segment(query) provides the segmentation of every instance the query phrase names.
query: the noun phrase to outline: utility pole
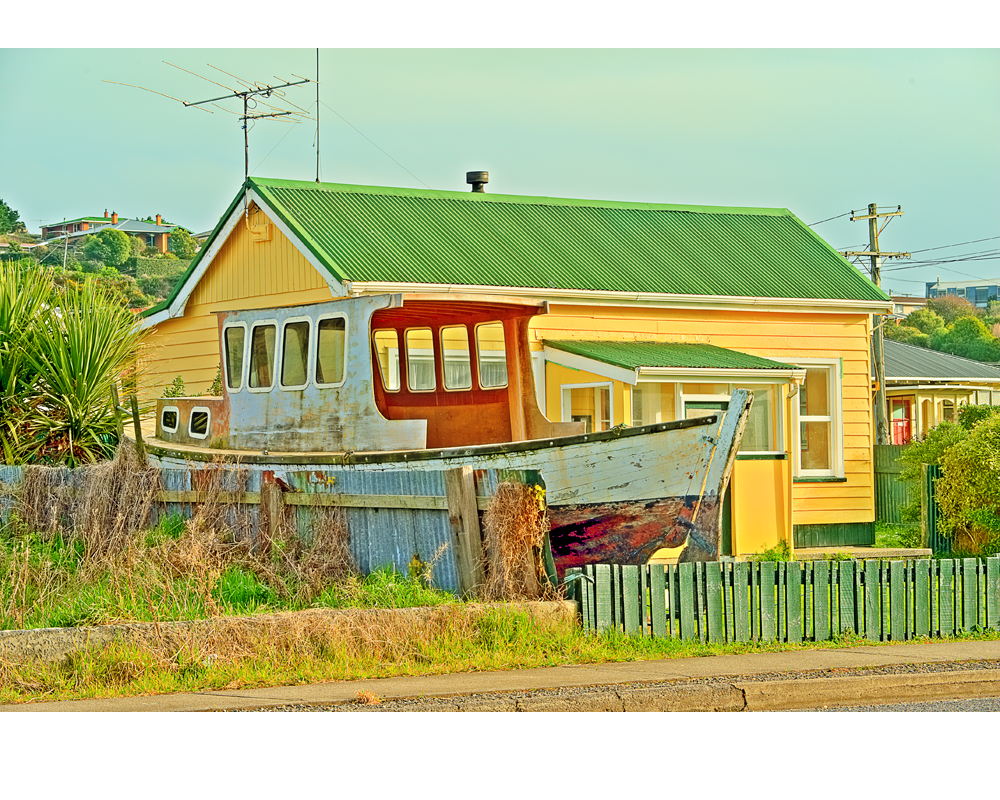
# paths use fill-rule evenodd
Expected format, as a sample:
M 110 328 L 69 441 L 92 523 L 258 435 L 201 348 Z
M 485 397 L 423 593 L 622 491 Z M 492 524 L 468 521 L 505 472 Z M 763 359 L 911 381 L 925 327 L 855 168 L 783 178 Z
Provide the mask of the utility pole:
M 885 390 L 882 319 L 873 326 L 872 339 L 872 349 L 874 365 L 874 378 L 876 383 L 875 398 L 876 444 L 891 444 L 891 438 L 889 428 Z M 863 252 L 848 251 L 844 253 L 845 257 L 869 257 L 871 277 L 874 284 L 880 288 L 880 258 L 909 258 L 910 253 L 898 253 L 880 252 L 878 248 L 878 218 L 900 216 L 904 213 L 898 205 L 896 212 L 878 213 L 876 203 L 868 205 L 868 214 L 864 216 L 856 216 L 854 211 L 851 212 L 851 221 L 869 220 L 869 251 Z

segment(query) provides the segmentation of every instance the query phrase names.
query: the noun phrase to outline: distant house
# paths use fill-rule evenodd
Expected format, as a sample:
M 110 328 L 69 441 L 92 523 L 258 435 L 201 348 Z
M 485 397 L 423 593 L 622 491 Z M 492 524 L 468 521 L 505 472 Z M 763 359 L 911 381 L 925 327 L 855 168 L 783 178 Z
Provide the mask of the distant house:
M 946 296 L 955 296 L 965 299 L 977 307 L 985 309 L 990 301 L 996 301 L 1000 292 L 1000 280 L 995 278 L 991 280 L 981 280 L 950 282 L 935 281 L 926 283 L 925 292 L 927 298 L 931 299 Z
M 920 309 L 927 308 L 928 298 L 903 295 L 890 295 L 890 298 L 894 305 L 893 314 L 899 317 L 905 317 L 914 311 Z
M 107 210 L 104 217 L 86 217 L 42 226 L 42 237 L 46 244 L 67 240 L 74 242 L 87 235 L 91 235 L 108 228 L 120 230 L 128 235 L 137 237 L 149 247 L 153 247 L 163 254 L 169 250 L 169 234 L 176 226 L 163 222 L 162 215 L 156 214 L 156 222 L 124 218 L 120 219 L 115 211 L 109 216 Z
M 369 294 L 406 293 L 510 296 L 545 301 L 549 313 L 533 317 L 528 327 L 534 377 L 542 411 L 551 421 L 581 420 L 592 430 L 675 420 L 725 410 L 735 388 L 753 389 L 753 409 L 733 475 L 723 552 L 743 556 L 783 542 L 796 546 L 874 544 L 873 436 L 870 358 L 871 315 L 891 312 L 891 300 L 787 209 L 705 207 L 407 189 L 251 178 L 241 188 L 168 300 L 144 313 L 144 324 L 154 331 L 145 395 L 156 395 L 179 374 L 191 392 L 206 391 L 221 365 L 217 311 L 298 305 Z
M 884 353 L 886 392 L 893 444 L 907 444 L 914 438 L 921 438 L 942 421 L 956 421 L 958 408 L 965 405 L 1000 405 L 1000 367 L 925 348 L 886 339 L 884 343 Z

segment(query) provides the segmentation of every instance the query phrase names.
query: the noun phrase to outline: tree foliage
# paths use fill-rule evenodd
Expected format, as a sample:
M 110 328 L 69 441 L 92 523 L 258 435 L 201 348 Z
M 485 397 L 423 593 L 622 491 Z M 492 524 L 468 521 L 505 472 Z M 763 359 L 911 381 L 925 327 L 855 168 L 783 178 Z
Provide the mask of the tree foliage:
M 187 229 L 176 227 L 170 232 L 169 239 L 169 250 L 176 255 L 178 259 L 189 260 L 194 257 L 198 249 L 198 243 Z
M 941 316 L 947 326 L 964 317 L 984 317 L 984 312 L 964 298 L 953 295 L 944 295 L 928 301 L 927 308 Z
M 962 317 L 946 328 L 935 331 L 930 338 L 930 344 L 933 349 L 959 356 L 980 361 L 1000 361 L 1000 344 L 980 319 L 973 317 Z
M 927 348 L 930 346 L 930 337 L 917 329 L 904 324 L 896 325 L 887 324 L 883 328 L 883 332 L 884 338 L 904 343 Z
M 63 463 L 73 466 L 110 457 L 117 442 L 117 428 L 111 405 L 111 386 L 128 374 L 132 385 L 143 337 L 137 316 L 91 278 L 78 285 L 71 282 L 56 283 L 56 272 L 28 260 L 0 265 L 0 448 L 7 463 Z
M 8 205 L 4 200 L 0 199 L 0 234 L 25 231 L 25 225 L 19 218 L 19 213 Z
M 940 531 L 951 537 L 958 552 L 987 556 L 1000 552 L 1000 416 L 990 415 L 975 424 L 968 434 L 941 454 L 942 477 L 937 481 L 936 496 L 941 510 Z
M 940 329 L 945 328 L 945 320 L 941 315 L 930 309 L 917 309 L 912 312 L 904 319 L 902 324 L 914 328 L 923 333 L 929 335 Z

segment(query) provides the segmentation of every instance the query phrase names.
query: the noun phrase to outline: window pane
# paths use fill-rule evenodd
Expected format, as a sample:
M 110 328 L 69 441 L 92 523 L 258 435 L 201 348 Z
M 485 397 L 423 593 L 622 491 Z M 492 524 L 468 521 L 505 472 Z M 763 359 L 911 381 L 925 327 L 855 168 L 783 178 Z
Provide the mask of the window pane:
M 304 321 L 290 323 L 285 325 L 282 358 L 281 382 L 283 386 L 304 386 L 307 382 L 307 362 L 308 354 L 309 322 Z
M 507 375 L 504 333 L 502 323 L 497 322 L 477 326 L 476 330 L 480 383 L 483 388 L 499 388 L 507 385 Z
M 274 366 L 276 327 L 272 324 L 253 327 L 251 339 L 251 350 L 249 384 L 250 388 L 270 388 L 274 381 Z
M 334 384 L 343 381 L 345 351 L 346 323 L 343 318 L 328 318 L 320 321 L 318 325 L 316 368 L 316 384 Z
M 830 373 L 828 368 L 807 368 L 805 381 L 800 394 L 800 414 L 804 416 L 827 416 L 831 415 L 829 396 Z
M 399 354 L 398 336 L 396 330 L 379 330 L 374 332 L 373 339 L 376 358 L 378 362 L 384 389 L 388 391 L 398 391 L 400 387 Z
M 442 328 L 440 332 L 441 338 L 444 367 L 445 389 L 471 389 L 472 383 L 468 329 L 464 326 Z
M 225 334 L 227 385 L 230 389 L 236 390 L 241 389 L 246 329 L 240 326 L 227 328 Z
M 640 383 L 632 388 L 632 425 L 637 426 L 654 424 L 664 421 L 671 410 L 673 404 L 667 401 L 672 399 L 673 386 L 668 384 L 646 383 Z M 669 398 L 665 395 L 668 388 L 671 394 Z
M 833 470 L 832 451 L 832 423 L 823 421 L 800 422 L 801 446 L 801 465 L 804 470 Z
M 411 329 L 406 332 L 407 363 L 408 385 L 411 391 L 423 391 L 435 389 L 436 385 L 434 370 L 433 345 L 433 338 L 431 329 L 427 328 Z
M 773 434 L 774 428 L 773 405 L 772 399 L 773 389 L 769 387 L 762 387 L 758 386 L 753 388 L 754 397 L 747 423 L 740 446 L 740 451 L 747 452 L 770 452 L 775 450 Z

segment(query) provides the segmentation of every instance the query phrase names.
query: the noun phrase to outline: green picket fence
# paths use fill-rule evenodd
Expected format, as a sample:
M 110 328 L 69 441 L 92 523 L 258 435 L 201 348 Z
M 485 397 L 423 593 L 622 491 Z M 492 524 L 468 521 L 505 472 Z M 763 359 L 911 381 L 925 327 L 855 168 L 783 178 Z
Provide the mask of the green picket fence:
M 713 642 L 777 641 L 782 642 L 822 641 L 846 631 L 877 641 L 903 641 L 921 637 L 949 636 L 973 630 L 1000 629 L 1000 556 L 986 559 L 800 562 L 715 562 L 672 565 L 627 565 L 599 564 L 567 570 L 566 581 L 580 609 L 584 630 L 593 632 L 615 629 L 631 635 L 666 637 Z

